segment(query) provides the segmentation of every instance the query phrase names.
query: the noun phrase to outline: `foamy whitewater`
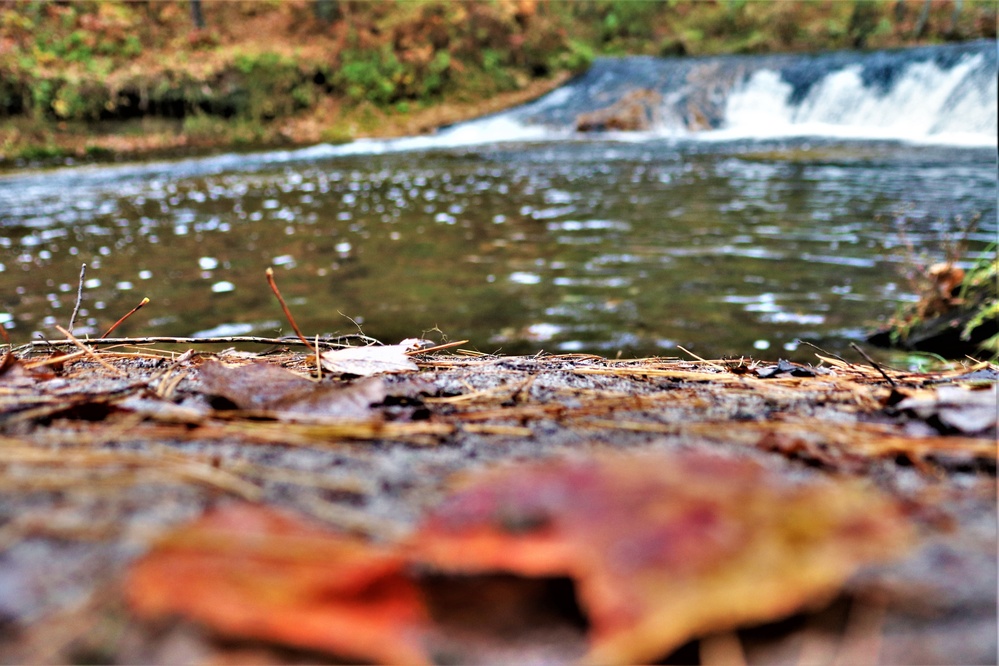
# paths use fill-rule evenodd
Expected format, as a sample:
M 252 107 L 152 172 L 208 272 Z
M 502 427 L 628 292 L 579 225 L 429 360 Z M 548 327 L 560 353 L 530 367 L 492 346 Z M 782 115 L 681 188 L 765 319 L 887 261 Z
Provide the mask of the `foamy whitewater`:
M 771 70 L 759 70 L 728 96 L 723 129 L 710 133 L 711 138 L 760 138 L 803 135 L 850 139 L 882 139 L 958 145 L 995 145 L 997 133 L 997 81 L 994 71 L 989 75 L 987 59 L 980 53 L 966 58 L 946 70 L 932 62 L 913 62 L 888 91 L 881 92 L 864 84 L 859 64 L 830 73 L 817 82 L 804 100 L 796 104 L 792 102 L 793 87 L 781 79 L 780 74 Z
M 808 137 L 848 140 L 886 140 L 971 147 L 996 145 L 999 128 L 996 43 L 984 42 L 865 53 L 847 52 L 814 55 L 752 56 L 670 59 L 636 57 L 598 60 L 588 73 L 532 103 L 504 113 L 457 125 L 429 136 L 387 140 L 361 140 L 342 146 L 319 145 L 294 154 L 311 157 L 454 148 L 504 142 L 605 139 L 633 142 L 657 138 L 716 141 Z M 575 116 L 609 106 L 635 88 L 655 90 L 663 99 L 659 123 L 649 131 L 582 134 L 575 131 Z M 691 131 L 681 120 L 692 103 L 713 122 L 709 130 Z

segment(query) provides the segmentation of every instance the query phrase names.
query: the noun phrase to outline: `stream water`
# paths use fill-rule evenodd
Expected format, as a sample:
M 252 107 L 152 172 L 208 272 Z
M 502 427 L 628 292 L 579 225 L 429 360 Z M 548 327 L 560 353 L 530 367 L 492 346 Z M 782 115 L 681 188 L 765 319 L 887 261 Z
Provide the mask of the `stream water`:
M 705 357 L 737 355 L 815 359 L 797 340 L 806 340 L 838 353 L 912 297 L 903 275 L 905 254 L 898 221 L 915 251 L 937 260 L 962 222 L 980 214 L 979 229 L 970 236 L 964 259 L 970 264 L 996 239 L 996 54 L 994 42 L 889 53 L 684 60 L 634 59 L 599 61 L 590 73 L 531 105 L 426 137 L 166 162 L 15 172 L 0 177 L 0 321 L 17 342 L 40 334 L 55 338 L 54 324 L 66 325 L 73 308 L 81 262 L 88 264 L 85 296 L 74 332 L 95 336 L 147 295 L 152 301 L 120 331 L 129 335 L 209 335 L 290 333 L 264 277 L 270 265 L 302 328 L 310 333 L 363 332 L 390 343 L 435 328 L 490 353 L 591 352 L 609 356 L 676 355 L 679 344 Z M 646 132 L 587 135 L 572 132 L 571 118 L 619 99 L 630 88 L 660 89 L 665 99 L 655 127 Z M 712 124 L 706 131 L 692 132 L 683 119 L 693 103 Z M 705 72 L 713 72 L 712 95 L 703 96 Z

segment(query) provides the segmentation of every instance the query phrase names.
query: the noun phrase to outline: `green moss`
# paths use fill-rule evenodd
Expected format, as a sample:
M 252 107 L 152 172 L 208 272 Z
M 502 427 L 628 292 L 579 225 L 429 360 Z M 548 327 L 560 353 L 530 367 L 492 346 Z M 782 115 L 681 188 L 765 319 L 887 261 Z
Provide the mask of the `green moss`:
M 87 145 L 85 148 L 85 156 L 94 159 L 107 159 L 112 157 L 114 153 L 109 149 L 101 146 L 93 145 Z
M 354 136 L 348 129 L 338 125 L 334 125 L 323 130 L 321 134 L 321 139 L 323 142 L 336 145 L 349 143 L 354 140 Z
M 42 145 L 32 145 L 24 147 L 16 153 L 15 158 L 30 161 L 51 160 L 57 158 L 61 158 L 66 155 L 65 151 L 61 148 L 52 144 L 44 144 Z

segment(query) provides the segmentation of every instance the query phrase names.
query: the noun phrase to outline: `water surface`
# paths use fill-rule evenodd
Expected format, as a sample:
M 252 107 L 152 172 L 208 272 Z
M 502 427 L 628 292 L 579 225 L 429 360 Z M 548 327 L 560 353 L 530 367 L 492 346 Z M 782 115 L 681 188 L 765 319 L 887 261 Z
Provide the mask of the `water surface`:
M 388 342 L 414 336 L 468 338 L 479 350 L 509 353 L 590 352 L 611 356 L 676 355 L 681 345 L 703 356 L 744 355 L 814 359 L 799 338 L 839 353 L 914 297 L 905 278 L 905 242 L 927 261 L 941 260 L 957 229 L 976 214 L 982 217 L 961 258 L 969 266 L 996 237 L 995 44 L 974 44 L 867 54 L 666 60 L 644 58 L 599 62 L 590 73 L 531 105 L 426 137 L 164 162 L 15 173 L 0 177 L 0 321 L 16 341 L 58 336 L 53 327 L 69 323 L 81 263 L 88 264 L 85 298 L 75 333 L 96 336 L 145 296 L 153 301 L 121 331 L 130 335 L 271 335 L 291 332 L 265 282 L 264 270 L 272 266 L 300 324 L 309 334 L 363 332 Z M 586 136 L 572 132 L 573 115 L 613 101 L 630 88 L 644 86 L 664 92 L 659 125 L 641 133 Z M 705 133 L 683 128 L 684 117 L 698 103 L 698 114 L 716 123 Z
M 863 143 L 697 143 L 663 140 L 638 143 L 591 141 L 499 145 L 469 149 L 257 164 L 249 170 L 174 175 L 168 165 L 131 176 L 127 167 L 48 174 L 4 182 L 6 199 L 0 280 L 7 329 L 19 340 L 67 323 L 73 305 L 80 263 L 88 263 L 86 298 L 76 332 L 97 334 L 146 295 L 153 303 L 127 325 L 129 335 L 241 333 L 271 334 L 288 329 L 263 276 L 271 265 L 303 328 L 310 332 L 351 332 L 356 321 L 369 334 L 389 342 L 437 327 L 453 338 L 469 338 L 480 350 L 505 352 L 576 351 L 632 355 L 675 353 L 678 344 L 708 355 L 790 355 L 800 337 L 837 351 L 907 299 L 893 219 L 904 215 L 917 250 L 936 256 L 955 219 L 981 213 L 986 220 L 971 246 L 973 254 L 995 235 L 995 163 L 990 150 Z

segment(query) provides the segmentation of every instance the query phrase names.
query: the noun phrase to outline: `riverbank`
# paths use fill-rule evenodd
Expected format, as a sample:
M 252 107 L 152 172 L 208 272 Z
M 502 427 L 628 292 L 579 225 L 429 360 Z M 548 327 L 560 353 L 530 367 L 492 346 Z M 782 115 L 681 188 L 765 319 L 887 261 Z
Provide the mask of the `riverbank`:
M 629 2 L 553 3 L 524 0 L 493 3 L 362 3 L 300 0 L 291 2 L 13 3 L 0 7 L 0 163 L 16 166 L 216 150 L 300 145 L 427 133 L 437 127 L 512 106 L 541 95 L 587 67 L 595 56 L 637 54 L 668 56 L 884 48 L 995 37 L 996 7 L 988 1 L 871 3 L 867 2 L 770 3 L 720 2 L 633 3 Z

